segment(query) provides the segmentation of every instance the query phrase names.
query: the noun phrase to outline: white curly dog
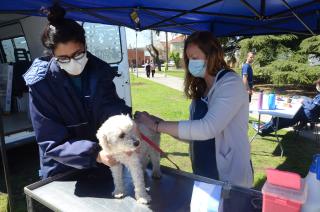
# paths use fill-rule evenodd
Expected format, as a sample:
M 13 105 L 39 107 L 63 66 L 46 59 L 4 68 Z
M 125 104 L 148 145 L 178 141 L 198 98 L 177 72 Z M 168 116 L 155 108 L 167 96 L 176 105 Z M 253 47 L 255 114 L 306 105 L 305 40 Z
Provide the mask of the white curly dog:
M 97 136 L 100 145 L 105 152 L 113 157 L 119 164 L 110 167 L 114 182 L 115 189 L 112 195 L 117 198 L 122 198 L 125 194 L 123 179 L 122 172 L 123 174 L 123 165 L 127 167 L 131 174 L 135 190 L 135 197 L 138 203 L 146 204 L 150 202 L 151 198 L 146 191 L 144 179 L 144 170 L 151 159 L 153 169 L 152 172 L 152 176 L 156 178 L 161 178 L 160 163 L 160 154 L 151 148 L 149 144 L 141 140 L 139 130 L 147 137 L 159 146 L 160 140 L 160 134 L 152 131 L 142 124 L 137 125 L 128 115 L 117 115 L 111 117 L 103 123 L 97 132 Z M 127 152 L 132 152 L 132 154 L 127 154 Z

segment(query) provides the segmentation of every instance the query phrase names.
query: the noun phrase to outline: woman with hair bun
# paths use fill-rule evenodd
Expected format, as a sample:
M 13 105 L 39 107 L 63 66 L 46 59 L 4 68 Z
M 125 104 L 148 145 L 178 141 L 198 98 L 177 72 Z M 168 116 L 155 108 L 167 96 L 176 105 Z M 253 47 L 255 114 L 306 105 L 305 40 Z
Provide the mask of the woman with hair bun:
M 85 31 L 77 22 L 65 18 L 66 11 L 57 4 L 48 9 L 48 23 L 43 32 L 42 37 L 42 43 L 52 55 L 48 57 L 37 58 L 24 76 L 26 83 L 29 87 L 30 95 L 30 112 L 33 126 L 39 147 L 40 161 L 41 164 L 40 177 L 45 178 L 74 169 L 85 169 L 95 167 L 100 163 L 111 166 L 116 162 L 113 159 L 101 152 L 95 135 L 97 130 L 103 122 L 111 116 L 119 114 L 131 114 L 131 108 L 125 105 L 125 101 L 118 97 L 113 80 L 117 73 L 105 62 L 99 59 L 86 50 Z

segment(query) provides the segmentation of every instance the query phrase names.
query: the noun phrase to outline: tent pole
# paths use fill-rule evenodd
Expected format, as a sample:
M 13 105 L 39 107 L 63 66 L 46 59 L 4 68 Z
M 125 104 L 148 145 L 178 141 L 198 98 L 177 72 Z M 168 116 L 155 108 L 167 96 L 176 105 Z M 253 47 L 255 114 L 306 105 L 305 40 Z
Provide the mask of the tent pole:
M 179 14 L 163 20 L 158 22 L 145 27 L 143 28 L 146 29 L 150 29 L 155 27 L 159 25 L 160 24 L 164 23 L 185 15 L 191 12 L 199 10 L 207 7 L 220 2 L 223 0 L 216 0 L 211 2 L 210 2 L 195 8 L 190 10 L 187 10 Z
M 142 9 L 143 11 L 150 14 L 151 15 L 156 17 L 160 19 L 165 19 L 167 18 L 154 12 L 150 11 L 146 9 Z M 192 32 L 193 32 L 197 31 L 187 26 L 183 25 L 181 25 L 182 27 Z M 176 25 L 174 26 L 179 26 L 179 23 L 173 20 L 169 21 L 172 22 L 174 24 Z
M 169 54 L 168 39 L 168 32 L 165 32 L 166 38 L 166 60 L 165 73 L 165 77 L 167 77 L 168 65 L 168 58 Z
M 315 34 L 307 24 L 298 16 L 288 3 L 284 0 L 282 0 L 283 3 L 291 12 L 299 21 L 314 37 L 315 35 Z
M 8 163 L 6 152 L 5 138 L 3 124 L 3 120 L 1 112 L 0 114 L 0 147 L 1 151 L 2 161 L 4 172 L 4 176 L 7 192 L 8 196 L 9 208 L 9 212 L 12 211 L 13 211 L 13 198 L 11 189 L 10 176 L 9 172 Z
M 135 54 L 136 58 L 136 75 L 138 78 L 138 56 L 137 52 L 138 54 L 137 49 L 137 30 L 135 31 L 136 35 L 136 56 Z
M 240 2 L 244 4 L 248 9 L 260 19 L 262 18 L 258 11 L 251 5 L 245 0 L 240 0 Z
M 265 15 L 266 4 L 266 0 L 261 0 L 260 7 L 260 13 L 261 17 L 263 17 L 264 19 Z
M 270 23 L 258 25 L 254 25 L 250 26 L 248 24 L 248 27 L 243 29 L 239 30 L 229 33 L 231 35 L 235 36 L 239 34 L 239 33 L 241 34 L 242 32 L 249 31 L 256 28 L 264 28 L 268 29 L 266 28 L 271 27 L 274 25 L 280 24 L 281 23 L 285 23 L 292 20 L 293 19 L 287 18 L 273 23 Z M 311 15 L 308 13 L 302 13 L 304 14 L 300 14 L 303 15 L 305 17 Z M 228 22 L 224 22 L 220 21 L 220 23 L 226 23 Z M 242 26 L 246 26 L 243 24 L 241 24 Z M 303 33 L 302 31 L 300 34 Z M 306 33 L 303 34 L 307 35 Z M 239 24 L 240 25 L 240 22 Z
M 143 7 L 143 5 L 140 9 L 152 11 L 161 11 L 168 12 L 183 13 L 185 12 L 189 14 L 196 14 L 212 16 L 217 17 L 215 16 L 221 17 L 238 18 L 250 20 L 252 20 L 255 18 L 251 16 L 241 15 L 239 15 L 224 13 L 211 12 L 203 11 L 199 11 L 195 10 L 191 11 L 178 9 L 168 8 L 149 7 Z
M 310 2 L 307 2 L 307 3 L 297 6 L 291 7 L 292 10 L 301 9 L 311 5 L 319 2 L 318 0 L 314 0 Z M 291 11 L 286 10 L 284 11 L 278 12 L 274 14 L 270 15 L 270 17 L 284 17 L 282 16 L 286 14 Z
M 78 12 L 82 12 L 91 16 L 107 22 L 109 22 L 114 25 L 123 26 L 125 26 L 125 24 L 121 22 L 108 17 L 103 15 L 101 15 L 95 12 L 93 12 L 90 10 L 83 9 L 79 8 L 78 7 L 68 3 L 62 2 L 62 4 L 68 7 L 72 7 L 70 8 L 80 11 Z

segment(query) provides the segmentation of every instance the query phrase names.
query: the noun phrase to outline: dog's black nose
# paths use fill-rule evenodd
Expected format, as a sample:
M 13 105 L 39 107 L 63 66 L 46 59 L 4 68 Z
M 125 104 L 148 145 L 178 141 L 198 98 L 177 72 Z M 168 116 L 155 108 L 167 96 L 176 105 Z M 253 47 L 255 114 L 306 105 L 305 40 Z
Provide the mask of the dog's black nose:
M 133 145 L 136 147 L 139 146 L 139 141 L 134 141 Z

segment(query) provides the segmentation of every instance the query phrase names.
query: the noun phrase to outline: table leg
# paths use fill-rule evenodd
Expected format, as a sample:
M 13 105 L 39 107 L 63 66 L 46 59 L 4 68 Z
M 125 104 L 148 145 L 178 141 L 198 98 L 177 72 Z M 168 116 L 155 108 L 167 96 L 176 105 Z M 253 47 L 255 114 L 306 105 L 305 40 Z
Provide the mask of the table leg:
M 27 210 L 29 212 L 35 212 L 33 204 L 33 202 L 32 198 L 28 195 L 26 195 Z
M 281 151 L 281 158 L 283 156 L 283 152 L 284 152 L 282 144 L 280 139 L 279 138 L 278 134 L 277 134 L 279 122 L 279 117 L 276 117 L 276 125 L 274 130 L 275 132 L 275 134 L 277 141 L 279 144 Z
M 251 138 L 250 143 L 254 140 L 257 135 L 259 134 L 260 126 L 261 122 L 260 124 L 261 118 L 261 116 L 259 112 L 258 121 L 258 129 L 254 136 Z

